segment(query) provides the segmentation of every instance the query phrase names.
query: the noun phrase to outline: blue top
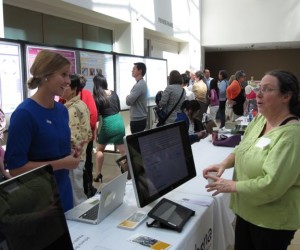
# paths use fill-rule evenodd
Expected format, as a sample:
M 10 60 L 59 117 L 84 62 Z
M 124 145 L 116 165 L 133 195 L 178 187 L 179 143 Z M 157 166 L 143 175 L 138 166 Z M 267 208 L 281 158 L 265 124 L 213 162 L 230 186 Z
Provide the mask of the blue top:
M 228 81 L 224 79 L 219 83 L 219 101 L 226 101 L 226 89 L 228 85 Z
M 4 162 L 6 169 L 15 169 L 21 167 L 30 161 L 50 161 L 60 159 L 70 154 L 71 150 L 71 144 L 68 112 L 64 105 L 56 102 L 53 109 L 47 109 L 41 106 L 31 99 L 29 98 L 18 106 L 11 116 L 8 132 L 9 136 L 8 137 Z M 71 185 L 69 177 L 69 170 L 63 169 L 54 171 L 64 210 L 66 211 L 73 207 L 73 201 Z
M 190 124 L 188 116 L 183 112 L 179 113 L 177 113 L 177 117 L 175 121 L 175 122 L 184 121 L 185 121 L 187 130 L 189 130 L 189 122 Z M 200 140 L 197 134 L 196 133 L 194 134 L 189 134 L 189 139 L 191 144 L 196 143 L 194 142 L 199 142 Z

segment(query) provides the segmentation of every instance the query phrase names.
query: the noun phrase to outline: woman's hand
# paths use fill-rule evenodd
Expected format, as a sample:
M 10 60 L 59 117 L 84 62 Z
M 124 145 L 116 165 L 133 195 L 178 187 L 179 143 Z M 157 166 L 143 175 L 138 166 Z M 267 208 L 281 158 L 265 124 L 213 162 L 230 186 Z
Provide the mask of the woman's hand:
M 73 154 L 75 158 L 80 157 L 81 154 L 83 150 L 84 145 L 89 142 L 85 141 L 82 141 L 76 145 L 73 152 L 74 152 Z
M 231 180 L 228 180 L 213 176 L 208 177 L 210 178 L 214 181 L 204 186 L 206 187 L 208 192 L 215 191 L 212 195 L 214 196 L 220 193 L 231 193 L 236 192 L 236 182 Z
M 206 130 L 201 130 L 203 131 L 197 132 L 197 135 L 199 139 L 203 139 L 207 137 L 208 136 L 208 132 L 207 134 Z
M 206 179 L 211 177 L 209 174 L 209 172 L 217 172 L 216 176 L 219 177 L 221 177 L 224 171 L 228 168 L 230 168 L 234 166 L 235 160 L 235 155 L 234 153 L 230 153 L 221 163 L 215 164 L 209 166 L 203 170 L 203 177 Z
M 211 165 L 203 170 L 203 177 L 206 179 L 212 177 L 209 174 L 209 172 L 217 172 L 216 176 L 219 177 L 221 177 L 224 171 L 225 171 L 225 167 L 221 164 L 215 164 Z

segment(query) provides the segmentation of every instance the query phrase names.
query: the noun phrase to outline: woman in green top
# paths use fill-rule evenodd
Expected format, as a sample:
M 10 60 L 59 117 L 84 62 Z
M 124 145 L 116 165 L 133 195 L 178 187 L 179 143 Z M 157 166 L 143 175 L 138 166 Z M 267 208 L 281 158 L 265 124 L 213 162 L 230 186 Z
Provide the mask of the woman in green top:
M 259 114 L 249 125 L 241 142 L 229 156 L 219 164 L 212 165 L 203 170 L 203 176 L 212 178 L 214 182 L 207 185 L 207 191 L 214 191 L 213 196 L 222 193 L 232 193 L 230 207 L 237 216 L 235 235 L 235 250 L 249 250 L 286 250 L 296 230 L 300 228 L 300 149 L 299 94 L 299 83 L 296 77 L 288 71 L 270 71 L 264 76 L 255 90 Z M 233 181 L 220 178 L 225 169 L 234 167 Z M 211 171 L 217 171 L 217 177 L 207 175 Z

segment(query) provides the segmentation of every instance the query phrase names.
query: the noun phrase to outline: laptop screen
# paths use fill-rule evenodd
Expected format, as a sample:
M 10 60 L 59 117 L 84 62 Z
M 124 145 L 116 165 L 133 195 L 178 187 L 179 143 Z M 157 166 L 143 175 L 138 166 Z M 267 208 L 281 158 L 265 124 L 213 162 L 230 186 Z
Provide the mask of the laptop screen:
M 138 206 L 142 207 L 153 201 L 170 191 L 196 176 L 196 173 L 193 156 L 185 123 L 183 122 L 178 122 L 127 136 L 124 139 L 127 151 L 127 155 L 129 167 L 131 174 L 135 193 L 137 200 Z
M 10 249 L 17 250 L 29 249 L 33 250 L 48 249 L 73 249 L 72 242 L 70 237 L 63 210 L 61 206 L 59 194 L 56 187 L 56 183 L 53 174 L 51 165 L 45 165 L 26 173 L 8 180 L 4 182 L 0 183 L 0 249 Z

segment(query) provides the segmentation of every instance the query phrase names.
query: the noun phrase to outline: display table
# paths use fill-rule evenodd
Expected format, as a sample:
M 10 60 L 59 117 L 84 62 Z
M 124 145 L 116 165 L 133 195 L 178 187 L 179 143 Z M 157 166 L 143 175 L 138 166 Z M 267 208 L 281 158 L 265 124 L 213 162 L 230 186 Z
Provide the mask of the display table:
M 149 228 L 146 225 L 146 221 L 151 222 L 153 219 L 148 219 L 134 230 L 129 230 L 118 228 L 117 225 L 132 213 L 137 210 L 150 211 L 157 202 L 155 202 L 141 209 L 137 208 L 133 189 L 131 181 L 127 181 L 124 203 L 98 225 L 93 225 L 72 221 L 68 221 L 68 225 L 73 243 L 74 249 L 84 249 L 88 250 L 97 249 L 115 250 L 126 249 L 132 250 L 137 249 L 148 249 L 143 246 L 129 241 L 128 239 L 136 234 L 140 234 L 171 244 L 171 249 L 189 250 L 202 249 L 211 249 L 226 250 L 227 245 L 233 245 L 234 234 L 232 224 L 234 216 L 228 207 L 230 194 L 220 194 L 213 198 L 206 190 L 204 186 L 208 183 L 202 176 L 202 170 L 209 165 L 213 163 L 217 163 L 226 157 L 234 148 L 229 148 L 213 146 L 210 141 L 206 139 L 192 145 L 193 153 L 198 176 L 164 196 L 166 198 L 190 208 L 196 212 L 194 216 L 188 221 L 181 233 L 167 229 Z M 232 169 L 225 171 L 223 178 L 232 178 Z

